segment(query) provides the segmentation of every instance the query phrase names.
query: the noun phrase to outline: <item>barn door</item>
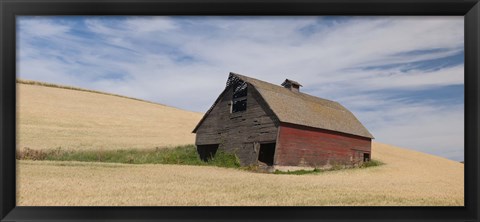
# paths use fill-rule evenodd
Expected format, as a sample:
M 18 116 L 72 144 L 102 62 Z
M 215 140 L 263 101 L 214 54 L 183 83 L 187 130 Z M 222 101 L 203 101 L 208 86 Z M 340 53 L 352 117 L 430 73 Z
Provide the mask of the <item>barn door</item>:
M 274 158 L 275 150 L 276 143 L 266 143 L 264 144 L 260 144 L 260 149 L 258 157 L 258 161 L 259 161 L 268 165 L 268 166 L 272 166 L 274 162 Z
M 206 162 L 207 162 L 214 157 L 218 149 L 219 145 L 220 144 L 210 144 L 208 145 L 197 145 L 197 151 L 200 157 L 200 159 Z
M 363 162 L 367 162 L 370 161 L 370 153 L 363 153 Z

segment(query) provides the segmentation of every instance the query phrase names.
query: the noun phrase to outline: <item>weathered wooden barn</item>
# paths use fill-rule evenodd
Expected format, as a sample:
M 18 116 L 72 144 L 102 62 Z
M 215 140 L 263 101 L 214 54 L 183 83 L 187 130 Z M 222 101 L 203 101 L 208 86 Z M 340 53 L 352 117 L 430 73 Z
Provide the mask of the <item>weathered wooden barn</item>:
M 235 153 L 239 158 L 242 165 L 252 165 L 261 162 L 271 166 L 295 166 L 324 168 L 336 165 L 355 165 L 371 159 L 371 141 L 374 137 L 370 133 L 349 110 L 336 102 L 316 97 L 300 92 L 301 85 L 294 81 L 287 79 L 280 85 L 276 85 L 256 79 L 230 72 L 225 88 L 197 125 L 193 131 L 196 135 L 196 144 L 198 152 L 201 158 L 206 161 L 219 150 Z

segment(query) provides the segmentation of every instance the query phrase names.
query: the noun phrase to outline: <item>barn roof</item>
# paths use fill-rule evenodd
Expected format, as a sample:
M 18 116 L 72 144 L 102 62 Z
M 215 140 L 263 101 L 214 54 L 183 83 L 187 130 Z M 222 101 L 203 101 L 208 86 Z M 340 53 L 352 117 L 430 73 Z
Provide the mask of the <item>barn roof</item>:
M 368 131 L 350 111 L 337 102 L 312 96 L 301 92 L 294 92 L 284 87 L 235 73 L 230 73 L 229 82 L 233 78 L 237 78 L 252 85 L 258 91 L 269 107 L 277 117 L 280 122 L 289 123 L 340 132 L 369 138 L 373 138 L 372 134 Z M 196 130 L 203 120 L 203 118 L 195 129 Z M 204 118 L 209 114 L 210 110 L 205 114 Z M 228 89 L 228 81 L 227 86 Z

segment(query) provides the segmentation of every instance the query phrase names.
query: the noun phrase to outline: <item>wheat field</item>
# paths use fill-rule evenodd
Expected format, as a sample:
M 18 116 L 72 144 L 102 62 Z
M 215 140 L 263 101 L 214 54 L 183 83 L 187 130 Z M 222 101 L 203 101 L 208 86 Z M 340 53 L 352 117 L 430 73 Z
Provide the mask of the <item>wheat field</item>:
M 17 206 L 211 206 L 398 206 L 464 206 L 464 171 L 463 164 L 443 158 L 375 142 L 372 147 L 372 158 L 381 161 L 386 165 L 361 169 L 340 170 L 306 175 L 284 175 L 255 173 L 242 170 L 202 166 L 162 165 L 144 164 L 140 165 L 103 163 L 39 161 L 17 160 Z M 194 143 L 194 136 L 191 132 L 203 114 L 117 96 L 88 91 L 54 87 L 25 82 L 17 84 L 17 149 L 28 147 L 32 149 L 52 149 L 60 147 L 65 150 L 84 149 L 115 149 L 136 148 L 141 149 Z
M 464 206 L 464 171 L 463 164 L 443 158 L 375 142 L 372 148 L 373 158 L 382 161 L 385 165 L 370 168 L 341 170 L 305 175 L 286 175 L 254 173 L 242 170 L 213 167 L 173 165 L 138 165 L 70 162 L 30 161 L 18 161 L 17 176 L 17 205 L 22 206 L 233 206 Z
M 150 148 L 181 145 L 194 143 L 195 135 L 191 132 L 203 115 L 202 113 L 191 112 L 163 105 L 100 93 L 39 85 L 32 81 L 21 81 L 24 83 L 17 83 L 17 150 L 27 147 L 33 149 L 54 149 L 60 147 L 65 150 L 78 149 L 116 149 L 139 148 Z

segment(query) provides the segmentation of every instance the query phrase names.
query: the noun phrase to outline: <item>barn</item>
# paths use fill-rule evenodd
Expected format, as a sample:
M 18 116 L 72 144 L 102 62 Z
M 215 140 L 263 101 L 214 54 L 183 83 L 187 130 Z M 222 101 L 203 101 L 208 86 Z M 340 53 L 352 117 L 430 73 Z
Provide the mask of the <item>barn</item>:
M 337 165 L 350 166 L 357 165 L 370 160 L 372 135 L 353 114 L 339 103 L 313 96 L 300 92 L 301 83 L 287 79 L 281 85 L 277 85 L 234 73 L 230 73 L 225 88 L 199 122 L 192 132 L 196 134 L 196 147 L 201 159 L 205 161 L 214 156 L 218 150 L 235 153 L 240 160 L 242 165 L 250 165 L 265 164 L 271 166 L 285 166 L 327 168 Z

